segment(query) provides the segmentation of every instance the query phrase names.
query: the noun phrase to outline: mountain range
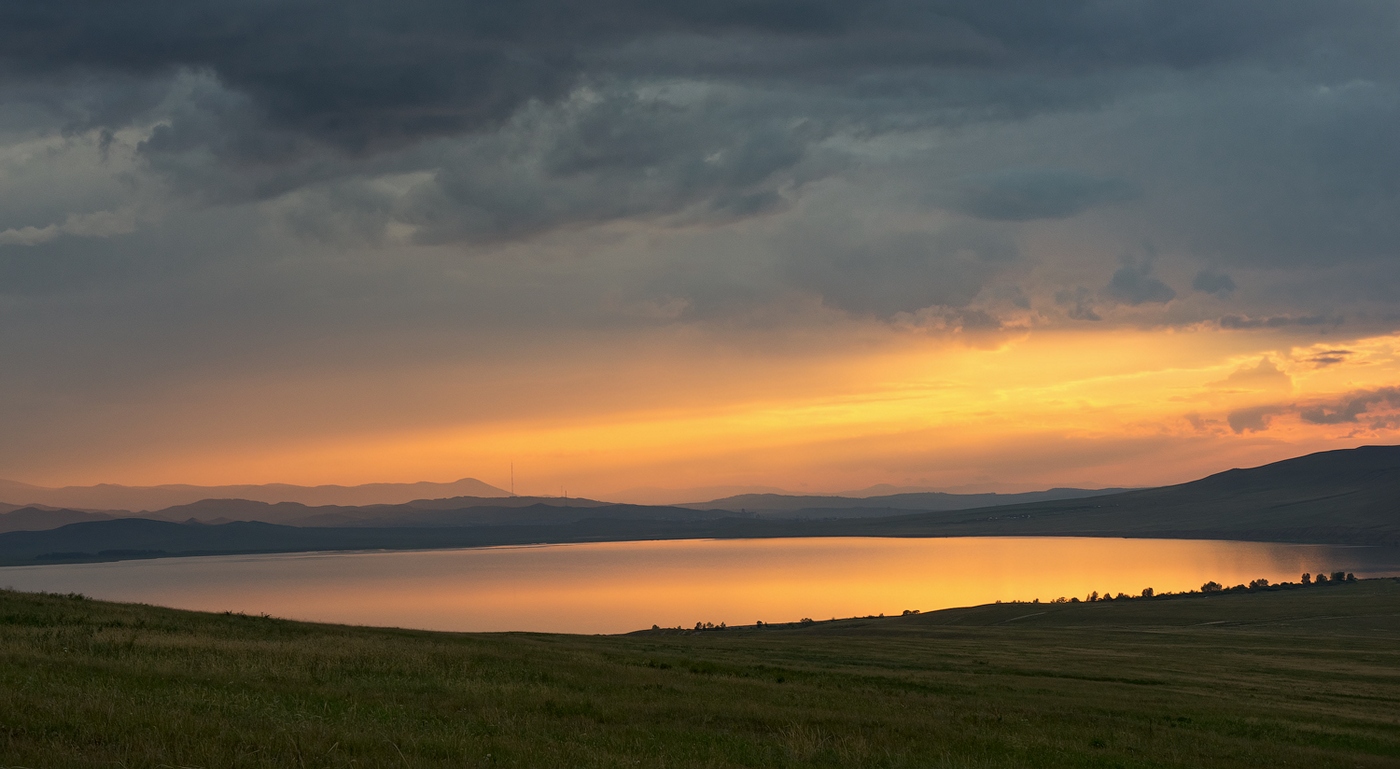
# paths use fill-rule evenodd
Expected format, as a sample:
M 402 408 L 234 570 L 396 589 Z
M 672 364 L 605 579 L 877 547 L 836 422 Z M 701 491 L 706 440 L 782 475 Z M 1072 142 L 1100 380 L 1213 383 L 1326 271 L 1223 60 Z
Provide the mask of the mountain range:
M 209 499 L 239 499 L 272 503 L 291 502 L 307 505 L 357 505 L 399 504 L 421 499 L 467 496 L 484 497 L 508 497 L 508 492 L 473 478 L 465 478 L 449 483 L 377 483 L 354 486 L 327 485 L 303 486 L 284 484 L 201 486 L 179 484 L 152 486 L 127 486 L 112 484 L 51 488 L 0 479 L 0 499 L 9 504 L 5 507 L 49 506 L 88 510 L 154 511 Z
M 53 528 L 0 533 L 0 564 L 41 563 L 181 555 L 373 548 L 419 548 L 646 539 L 822 536 L 1092 536 L 1189 538 L 1400 546 L 1400 446 L 1374 446 L 1309 455 L 1255 468 L 1231 470 L 1188 483 L 1151 489 L 1090 492 L 1066 499 L 1075 490 L 1054 490 L 1036 495 L 994 495 L 1005 504 L 941 510 L 932 505 L 984 502 L 990 495 L 892 495 L 901 498 L 875 507 L 870 499 L 852 500 L 854 507 L 814 507 L 813 503 L 836 504 L 831 498 L 765 499 L 769 509 L 731 509 L 734 500 L 717 500 L 713 506 L 647 506 L 572 499 L 459 497 L 391 505 L 329 506 L 219 499 L 174 506 L 143 517 L 26 507 L 0 514 L 0 525 L 15 520 L 73 521 Z M 916 511 L 892 507 L 925 499 Z

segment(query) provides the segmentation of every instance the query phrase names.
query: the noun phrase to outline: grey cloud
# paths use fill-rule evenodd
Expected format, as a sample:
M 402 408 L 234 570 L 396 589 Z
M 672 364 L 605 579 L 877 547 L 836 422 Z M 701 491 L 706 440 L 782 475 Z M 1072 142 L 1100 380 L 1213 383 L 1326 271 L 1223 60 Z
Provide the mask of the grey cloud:
M 1250 317 L 1235 315 L 1228 315 L 1220 318 L 1218 322 L 1222 328 L 1236 330 L 1262 328 L 1280 328 L 1292 326 L 1310 326 L 1339 325 L 1345 322 L 1343 318 L 1317 315 L 1309 316 L 1286 316 Z
M 1155 242 L 1210 256 L 1214 264 L 1278 268 L 1334 265 L 1392 259 L 1400 236 L 1400 144 L 1394 140 L 1394 127 L 1400 121 L 1400 67 L 1393 59 L 1348 79 L 1333 81 L 1323 66 L 1301 66 L 1276 76 L 1245 75 L 1168 97 L 1173 111 L 1156 131 L 1134 137 L 1139 151 L 1150 149 L 1137 172 L 1153 178 L 1153 195 L 1164 207 Z
M 1085 321 L 1101 321 L 1102 317 L 1096 312 L 1092 305 L 1093 293 L 1085 287 L 1079 286 L 1072 290 L 1060 290 L 1055 295 L 1055 300 L 1058 305 L 1068 308 L 1067 315 L 1070 319 Z
M 689 220 L 717 221 L 756 215 L 782 205 L 781 189 L 798 183 L 792 172 L 805 159 L 811 127 L 792 129 L 773 115 L 744 113 L 709 104 L 685 104 L 622 93 L 606 93 L 553 110 L 537 109 L 522 118 L 513 133 L 447 148 L 432 179 L 407 193 L 395 217 L 418 228 L 417 240 L 424 243 L 512 238 L 567 224 L 591 223 L 626 217 L 685 213 Z
M 754 49 L 779 51 L 781 61 L 719 55 L 697 74 L 709 77 L 770 77 L 787 72 L 803 78 L 857 79 L 872 72 L 952 67 L 1070 74 L 1092 68 L 1160 66 L 1186 68 L 1284 50 L 1345 20 L 1385 18 L 1386 6 L 1360 0 L 1320 5 L 1299 0 L 1237 0 L 1213 3 L 1130 0 L 1045 5 L 1031 0 L 843 3 L 832 0 L 785 0 L 683 4 L 636 0 L 602 0 L 584 4 L 545 0 L 504 3 L 452 3 L 441 0 L 404 0 L 397 2 L 302 0 L 283 2 L 192 0 L 176 8 L 150 0 L 83 0 L 61 4 L 10 4 L 0 7 L 0 72 L 10 82 L 74 77 L 86 72 L 156 78 L 180 69 L 209 72 L 230 89 L 251 99 L 260 119 L 347 151 L 360 152 L 498 125 L 530 101 L 551 101 L 567 94 L 584 74 L 602 74 L 611 53 L 635 42 L 683 35 L 725 40 L 752 36 Z M 661 63 L 649 59 L 648 71 L 662 71 Z
M 1393 427 L 1398 423 L 1394 415 L 1375 415 L 1376 408 L 1400 409 L 1400 387 L 1388 387 L 1371 390 L 1356 391 L 1334 401 L 1306 403 L 1272 404 L 1240 409 L 1227 414 L 1227 421 L 1234 433 L 1260 432 L 1268 429 L 1274 417 L 1295 415 L 1305 422 L 1318 425 L 1336 425 L 1355 424 L 1362 421 L 1362 417 L 1370 414 L 1374 416 L 1371 427 L 1379 429 Z
M 1097 205 L 1129 200 L 1139 194 L 1134 186 L 1123 180 L 1097 177 L 1069 170 L 1047 169 L 1017 169 L 964 179 L 950 197 L 947 205 L 952 209 L 981 219 L 1011 221 L 1068 218 Z
M 1219 296 L 1227 296 L 1235 291 L 1237 287 L 1234 281 L 1228 274 L 1206 270 L 1201 270 L 1194 278 L 1192 284 L 1193 291 L 1215 294 Z
M 1336 403 L 1322 404 L 1300 410 L 1300 416 L 1304 421 L 1316 424 L 1329 425 L 1351 423 L 1355 423 L 1361 415 L 1366 413 L 1375 405 L 1387 405 L 1393 407 L 1400 407 L 1400 386 L 1355 393 Z
M 1350 350 L 1339 349 L 1335 350 L 1328 350 L 1307 359 L 1319 367 L 1323 367 L 1344 362 L 1354 353 Z
M 1267 430 L 1273 417 L 1285 412 L 1286 408 L 1278 406 L 1260 406 L 1232 411 L 1227 416 L 1227 422 L 1234 433 L 1239 434 L 1247 432 L 1259 432 Z
M 152 127 L 127 178 L 170 185 L 179 205 L 220 202 L 228 221 L 254 231 L 275 214 L 297 237 L 377 251 L 375 257 L 432 284 L 440 271 L 484 269 L 473 258 L 506 242 L 626 218 L 657 224 L 726 225 L 767 213 L 816 234 L 799 244 L 744 250 L 776 285 L 753 288 L 747 266 L 711 251 L 692 254 L 725 276 L 641 250 L 596 277 L 599 286 L 651 269 L 662 296 L 691 297 L 690 270 L 707 275 L 691 318 L 749 290 L 764 300 L 796 286 L 841 309 L 885 317 L 934 305 L 963 308 L 1016 260 L 1075 275 L 1098 274 L 1123 242 L 1149 238 L 1164 245 L 1157 263 L 1164 273 L 1180 258 L 1229 270 L 1250 261 L 1250 293 L 1219 325 L 1230 328 L 1326 325 L 1334 316 L 1303 277 L 1303 289 L 1273 289 L 1262 274 L 1280 266 L 1338 264 L 1395 252 L 1400 158 L 1395 149 L 1395 5 L 1376 2 L 1110 0 L 1106 2 L 726 2 L 696 5 L 626 2 L 489 4 L 193 0 L 176 8 L 134 0 L 0 6 L 0 97 L 14 135 Z M 51 238 L 31 248 L 0 244 L 7 292 L 97 286 L 115 273 L 148 280 L 159 303 L 163 276 L 219 256 L 232 272 L 263 270 L 263 253 L 298 258 L 210 227 L 208 244 L 162 231 L 113 237 L 110 255 L 65 243 L 67 215 L 115 210 L 116 192 L 90 203 L 73 194 L 19 215 L 16 207 L 44 194 L 43 183 L 31 182 L 2 225 L 12 240 Z M 1112 302 L 1158 305 L 1176 294 L 1144 264 L 1120 268 L 1106 288 L 1063 291 L 1054 298 L 1072 320 L 1096 321 Z M 969 182 L 944 202 L 982 220 L 975 236 L 949 241 L 943 211 L 884 212 L 887 203 L 912 208 L 949 179 Z M 1382 262 L 1373 275 L 1328 271 L 1338 306 L 1360 291 L 1385 304 L 1400 281 Z M 403 261 L 404 230 L 422 246 L 460 242 L 450 263 Z M 816 186 L 840 183 L 846 197 L 817 214 L 802 207 Z M 835 232 L 822 218 L 844 208 L 850 233 Z M 330 257 L 317 268 L 328 283 L 343 279 Z M 1144 190 L 1134 205 L 1109 207 L 1132 193 L 1127 178 Z M 1097 205 L 1102 216 L 1057 222 Z M 1183 300 L 1165 312 L 1196 312 Z
M 1149 303 L 1168 303 L 1176 297 L 1176 292 L 1164 283 L 1152 275 L 1152 261 L 1148 259 L 1138 263 L 1125 264 L 1114 272 L 1105 290 L 1105 294 L 1112 298 L 1134 306 Z
M 798 251 L 788 259 L 787 273 L 797 285 L 820 294 L 827 305 L 848 311 L 885 317 L 937 305 L 960 310 L 973 300 L 1001 266 L 1018 258 L 1016 244 L 996 234 L 977 229 L 952 228 L 939 232 L 876 233 L 864 232 L 835 233 L 825 227 L 797 240 Z M 979 319 L 973 316 L 969 322 L 976 326 Z
M 139 120 L 159 122 L 140 150 L 147 162 L 182 193 L 213 202 L 267 199 L 337 179 L 425 171 L 437 177 L 396 208 L 426 242 L 526 235 L 555 226 L 704 208 L 717 217 L 742 217 L 773 210 L 781 201 L 774 174 L 793 167 L 834 130 L 858 135 L 977 120 L 1018 118 L 1064 107 L 1101 107 L 1160 72 L 1270 59 L 1290 61 L 1324 41 L 1345 40 L 1354 59 L 1379 56 L 1380 43 L 1355 31 L 1386 28 L 1396 14 L 1384 4 L 1359 0 L 1320 5 L 1299 0 L 1203 2 L 1118 0 L 1047 5 L 1030 0 L 843 3 L 823 0 L 682 4 L 619 0 L 582 4 L 535 0 L 508 4 L 299 0 L 280 3 L 193 0 L 174 10 L 150 0 L 84 1 L 59 7 L 0 7 L 0 85 L 14 92 L 70 90 L 65 124 L 106 130 Z M 944 203 L 974 217 L 1004 222 L 1062 218 L 1135 196 L 1137 188 L 1123 180 L 1050 167 L 970 174 Z M 589 87 L 612 94 L 610 102 L 576 120 L 547 147 L 520 148 L 520 119 L 540 110 L 562 109 Z M 672 113 L 655 105 L 623 104 L 625 94 L 675 86 L 678 80 L 746 90 Z M 1126 289 L 1133 296 L 1162 296 L 1149 279 Z M 152 83 L 169 85 L 178 95 L 156 106 Z M 765 116 L 742 115 L 745 100 L 770 103 Z M 502 171 L 502 157 L 535 167 Z

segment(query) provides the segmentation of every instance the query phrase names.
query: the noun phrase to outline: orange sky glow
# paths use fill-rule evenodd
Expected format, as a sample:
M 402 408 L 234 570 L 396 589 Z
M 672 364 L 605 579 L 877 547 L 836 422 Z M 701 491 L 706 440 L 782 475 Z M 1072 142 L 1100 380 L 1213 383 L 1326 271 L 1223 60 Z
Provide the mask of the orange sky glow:
M 654 341 L 602 366 L 529 367 L 532 385 L 513 388 L 496 375 L 473 378 L 471 368 L 416 372 L 408 395 L 436 414 L 450 414 L 463 402 L 474 406 L 449 419 L 421 419 L 418 428 L 375 427 L 373 396 L 343 388 L 322 393 L 325 399 L 361 400 L 361 411 L 333 433 L 309 422 L 273 442 L 238 439 L 235 430 L 203 443 L 178 442 L 177 451 L 133 450 L 90 468 L 91 477 L 69 478 L 55 472 L 51 482 L 196 483 L 274 482 L 350 484 L 383 481 L 449 480 L 468 475 L 505 488 L 514 463 L 517 493 L 606 497 L 641 487 L 679 488 L 721 485 L 766 485 L 807 492 L 838 492 L 882 483 L 966 490 L 1022 490 L 1057 485 L 1152 485 L 1184 481 L 1234 466 L 1254 465 L 1317 450 L 1393 441 L 1397 427 L 1381 401 L 1350 421 L 1317 425 L 1299 415 L 1400 381 L 1400 336 L 1301 339 L 1262 331 L 1226 331 L 1205 327 L 1181 330 L 1032 331 L 975 344 L 905 334 L 870 343 L 768 358 L 765 364 L 690 342 Z M 315 389 L 315 384 L 298 389 L 279 386 L 280 403 L 263 402 L 268 415 L 291 415 Z

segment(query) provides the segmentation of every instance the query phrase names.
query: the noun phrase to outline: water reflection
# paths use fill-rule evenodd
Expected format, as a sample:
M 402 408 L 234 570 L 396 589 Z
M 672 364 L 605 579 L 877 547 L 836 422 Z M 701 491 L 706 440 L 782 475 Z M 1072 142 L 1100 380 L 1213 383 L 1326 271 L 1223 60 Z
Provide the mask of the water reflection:
M 1302 572 L 1346 570 L 1363 577 L 1400 574 L 1400 551 L 1394 549 L 1208 541 L 1086 538 L 993 538 L 925 539 L 835 538 L 600 543 L 433 551 L 296 554 L 186 558 L 0 569 L 0 585 L 26 590 L 81 593 L 98 598 L 213 611 L 234 611 L 327 622 L 469 631 L 521 630 L 584 633 L 622 632 L 650 626 L 693 626 L 696 621 L 742 624 L 926 610 L 1007 600 L 1085 596 L 1091 591 L 1136 594 L 1148 586 L 1159 592 L 1194 589 L 1210 579 L 1230 586 L 1259 578 L 1296 581 Z

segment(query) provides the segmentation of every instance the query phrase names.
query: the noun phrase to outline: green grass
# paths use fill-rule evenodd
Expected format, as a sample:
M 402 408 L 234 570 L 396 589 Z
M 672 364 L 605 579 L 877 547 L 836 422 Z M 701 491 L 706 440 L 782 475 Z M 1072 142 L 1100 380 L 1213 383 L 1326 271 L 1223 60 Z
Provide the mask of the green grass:
M 0 766 L 49 767 L 738 766 L 1007 767 L 1400 767 L 1400 583 L 1388 579 L 1304 589 L 1087 604 L 1003 604 L 897 618 L 820 623 L 802 628 L 598 637 L 525 634 L 451 634 L 319 625 L 237 615 L 211 615 L 58 596 L 0 592 Z

